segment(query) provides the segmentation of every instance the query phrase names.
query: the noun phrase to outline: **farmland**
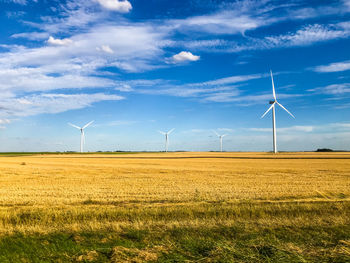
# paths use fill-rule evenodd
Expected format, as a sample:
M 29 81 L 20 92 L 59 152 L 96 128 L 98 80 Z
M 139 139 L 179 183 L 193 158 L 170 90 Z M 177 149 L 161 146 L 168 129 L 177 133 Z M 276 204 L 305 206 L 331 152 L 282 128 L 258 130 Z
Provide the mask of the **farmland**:
M 0 262 L 223 262 L 350 262 L 350 153 L 283 153 L 276 155 L 265 153 L 139 153 L 135 154 L 60 154 L 6 155 L 0 157 Z

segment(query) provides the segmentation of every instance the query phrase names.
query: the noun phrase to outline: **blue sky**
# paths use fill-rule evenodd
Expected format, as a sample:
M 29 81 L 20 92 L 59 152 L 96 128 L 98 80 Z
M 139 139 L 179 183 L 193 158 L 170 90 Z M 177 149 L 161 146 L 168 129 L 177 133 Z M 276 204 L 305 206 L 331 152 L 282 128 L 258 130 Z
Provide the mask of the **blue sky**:
M 278 147 L 284 151 L 311 150 L 324 147 L 350 150 L 350 1 L 256 1 L 252 0 L 232 1 L 200 0 L 177 1 L 155 0 L 136 0 L 132 1 L 102 0 L 49 1 L 45 0 L 0 0 L 0 108 L 0 151 L 66 151 L 79 149 L 79 131 L 67 125 L 68 121 L 81 126 L 95 119 L 95 123 L 86 129 L 86 150 L 163 150 L 165 138 L 156 131 L 176 129 L 170 136 L 170 150 L 184 150 L 203 151 L 219 149 L 219 140 L 212 130 L 228 135 L 224 138 L 224 151 L 267 151 L 272 149 L 271 126 L 271 114 L 260 120 L 272 96 L 269 69 L 273 70 L 278 100 L 297 117 L 292 118 L 281 109 L 277 108 Z

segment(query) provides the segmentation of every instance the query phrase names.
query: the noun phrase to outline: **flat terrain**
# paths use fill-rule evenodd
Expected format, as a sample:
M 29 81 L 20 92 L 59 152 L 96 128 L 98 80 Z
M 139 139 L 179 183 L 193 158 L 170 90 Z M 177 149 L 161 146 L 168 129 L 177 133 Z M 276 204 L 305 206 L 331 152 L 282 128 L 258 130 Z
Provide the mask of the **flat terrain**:
M 140 153 L 136 154 L 68 154 L 22 155 L 4 154 L 0 159 L 0 262 L 229 262 L 350 262 L 350 153 L 281 153 L 277 155 L 266 153 Z

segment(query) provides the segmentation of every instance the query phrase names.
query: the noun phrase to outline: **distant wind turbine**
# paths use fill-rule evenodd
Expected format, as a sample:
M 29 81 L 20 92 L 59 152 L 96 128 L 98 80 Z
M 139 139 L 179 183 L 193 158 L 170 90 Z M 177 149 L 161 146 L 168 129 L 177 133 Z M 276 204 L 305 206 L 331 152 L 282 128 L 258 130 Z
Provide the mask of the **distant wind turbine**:
M 223 149 L 223 137 L 224 137 L 228 134 L 220 135 L 215 131 L 213 132 L 219 137 L 220 141 L 220 150 L 222 153 Z
M 295 118 L 293 114 L 288 111 L 284 106 L 277 101 L 274 84 L 273 75 L 271 70 L 270 70 L 272 85 L 273 96 L 274 100 L 269 102 L 271 105 L 268 109 L 261 117 L 262 119 L 272 108 L 272 115 L 273 133 L 273 152 L 276 153 L 277 153 L 277 146 L 276 129 L 275 110 L 275 106 L 276 104 L 286 111 L 288 114 L 294 118 Z
M 70 123 L 68 123 L 69 125 L 80 130 L 81 134 L 80 145 L 80 152 L 83 153 L 83 146 L 85 143 L 85 138 L 84 129 L 86 128 L 94 122 L 95 121 L 92 121 L 88 123 L 85 126 L 81 127 L 80 127 Z
M 171 130 L 167 132 L 159 131 L 159 133 L 160 133 L 164 135 L 165 135 L 165 152 L 168 152 L 169 136 L 169 134 L 173 131 L 174 131 L 175 128 L 171 129 Z

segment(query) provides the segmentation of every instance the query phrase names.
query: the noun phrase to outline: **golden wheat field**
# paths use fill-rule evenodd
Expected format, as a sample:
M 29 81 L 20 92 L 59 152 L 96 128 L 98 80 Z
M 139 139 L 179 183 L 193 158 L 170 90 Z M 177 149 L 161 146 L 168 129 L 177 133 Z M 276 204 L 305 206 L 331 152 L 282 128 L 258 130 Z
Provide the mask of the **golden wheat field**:
M 56 154 L 21 156 L 0 156 L 0 235 L 4 243 L 0 243 L 0 259 L 8 259 L 16 249 L 8 251 L 1 258 L 1 245 L 16 246 L 16 241 L 10 241 L 15 237 L 39 237 L 43 249 L 42 239 L 60 233 L 72 235 L 72 240 L 81 247 L 70 254 L 69 249 L 51 252 L 51 257 L 30 257 L 27 262 L 75 261 L 124 262 L 162 261 L 167 262 L 189 262 L 202 259 L 206 262 L 260 262 L 264 261 L 277 262 L 284 258 L 291 262 L 307 262 L 312 259 L 339 260 L 350 259 L 350 153 L 282 153 L 275 155 L 268 153 L 139 153 L 135 154 Z M 211 238 L 206 252 L 177 245 L 177 240 L 187 239 L 203 232 L 196 240 L 201 240 L 212 233 L 223 233 Z M 84 248 L 81 242 L 76 242 L 76 237 L 85 236 L 81 233 L 97 233 L 101 235 L 92 248 Z M 136 241 L 131 237 L 129 241 L 136 242 L 119 244 L 119 240 L 127 240 L 131 230 L 146 234 L 136 234 Z M 110 243 L 109 251 L 106 255 L 98 250 L 99 245 Z M 181 228 L 185 236 L 178 237 L 173 233 Z M 260 254 L 259 246 L 273 247 Z M 153 255 L 148 257 L 134 250 L 147 251 Z M 97 252 L 92 258 L 86 256 L 90 250 Z M 253 252 L 242 252 L 246 247 L 251 248 Z M 320 238 L 319 243 L 313 244 L 313 238 Z M 121 252 L 115 253 L 116 246 L 122 248 Z M 221 240 L 228 232 L 233 235 Z M 319 236 L 317 229 L 325 234 Z M 25 254 L 19 259 L 27 260 Z M 238 237 L 246 233 L 251 236 Z M 270 233 L 267 238 L 265 231 Z

